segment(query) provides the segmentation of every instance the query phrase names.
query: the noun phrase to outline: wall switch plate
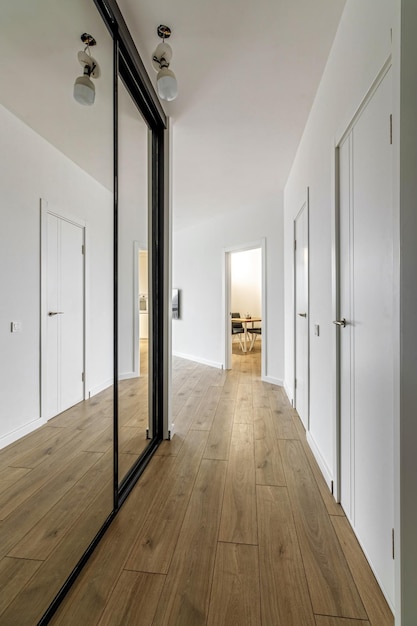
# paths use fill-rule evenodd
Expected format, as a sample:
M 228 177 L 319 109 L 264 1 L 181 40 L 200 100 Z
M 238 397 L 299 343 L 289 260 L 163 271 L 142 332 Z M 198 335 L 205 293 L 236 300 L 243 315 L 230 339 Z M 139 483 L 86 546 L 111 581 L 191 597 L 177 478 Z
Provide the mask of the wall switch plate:
M 318 324 L 315 324 L 314 327 L 314 334 L 317 336 L 321 335 L 320 334 L 320 329 Z
M 11 322 L 11 331 L 12 333 L 21 332 L 22 328 L 22 324 L 21 321 L 13 321 L 15 322 Z

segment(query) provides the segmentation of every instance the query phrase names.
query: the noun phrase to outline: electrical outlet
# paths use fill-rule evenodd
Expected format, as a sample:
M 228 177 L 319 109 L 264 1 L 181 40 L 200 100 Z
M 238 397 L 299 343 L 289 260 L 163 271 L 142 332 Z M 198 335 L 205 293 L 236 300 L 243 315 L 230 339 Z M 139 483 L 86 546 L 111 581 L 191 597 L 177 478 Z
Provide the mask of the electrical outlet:
M 314 327 L 314 334 L 317 336 L 321 335 L 320 334 L 320 328 L 318 324 L 315 324 Z
M 22 325 L 21 321 L 13 321 L 15 322 L 11 322 L 11 331 L 12 333 L 21 332 L 22 330 Z

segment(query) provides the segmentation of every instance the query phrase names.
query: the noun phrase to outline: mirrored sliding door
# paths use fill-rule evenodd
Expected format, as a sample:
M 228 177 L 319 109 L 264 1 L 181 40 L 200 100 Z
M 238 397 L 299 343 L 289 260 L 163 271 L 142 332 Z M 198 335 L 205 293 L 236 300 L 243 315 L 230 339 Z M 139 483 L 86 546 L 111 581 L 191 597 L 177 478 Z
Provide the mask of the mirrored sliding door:
M 0 244 L 0 516 L 0 624 L 36 624 L 60 590 L 113 509 L 113 132 L 113 41 L 92 0 L 55 1 L 4 0 L 1 7 L 0 42 L 2 77 L 0 84 L 0 191 L 1 213 Z M 94 106 L 84 106 L 73 98 L 74 81 L 84 73 L 77 53 L 92 54 L 100 66 L 100 76 L 93 80 L 95 97 Z M 86 52 L 80 35 L 90 33 L 98 44 Z
M 151 274 L 152 263 L 148 245 L 149 209 L 148 189 L 149 185 L 148 164 L 148 127 L 120 77 L 118 83 L 118 453 L 119 481 L 123 480 L 149 443 L 149 417 L 152 377 L 149 377 L 149 365 L 153 347 L 150 323 L 150 311 L 152 303 Z

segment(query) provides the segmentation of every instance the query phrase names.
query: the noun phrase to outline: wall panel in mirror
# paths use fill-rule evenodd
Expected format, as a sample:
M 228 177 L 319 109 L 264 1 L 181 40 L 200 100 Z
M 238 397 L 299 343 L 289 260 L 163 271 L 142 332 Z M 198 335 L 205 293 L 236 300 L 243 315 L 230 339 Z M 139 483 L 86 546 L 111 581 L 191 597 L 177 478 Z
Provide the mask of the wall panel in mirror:
M 0 293 L 0 624 L 36 624 L 112 511 L 113 502 L 113 42 L 92 0 L 37 0 L 3 0 L 0 27 L 0 53 L 2 61 L 2 79 L 0 83 Z M 101 77 L 95 81 L 95 106 L 82 106 L 73 99 L 73 83 L 84 72 L 76 56 L 84 47 L 79 38 L 86 31 L 98 40 L 93 52 L 101 67 Z
M 150 264 L 148 253 L 148 128 L 123 82 L 119 78 L 118 85 L 118 430 L 119 481 L 123 479 L 148 445 L 147 433 L 149 428 L 149 362 L 152 346 L 150 331 L 150 313 L 151 295 Z

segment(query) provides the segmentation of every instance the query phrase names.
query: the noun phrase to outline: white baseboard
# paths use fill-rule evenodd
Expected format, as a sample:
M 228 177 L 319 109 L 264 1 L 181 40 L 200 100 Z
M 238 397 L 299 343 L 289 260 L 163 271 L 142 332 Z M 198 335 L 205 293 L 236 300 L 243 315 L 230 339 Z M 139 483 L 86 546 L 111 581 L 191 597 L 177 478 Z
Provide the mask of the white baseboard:
M 0 449 L 1 449 L 11 444 L 37 429 L 45 424 L 48 421 L 42 418 L 38 418 L 16 430 L 1 437 L 0 438 Z
M 291 405 L 293 406 L 293 395 L 292 390 L 290 390 L 286 382 L 285 380 L 283 384 L 284 390 Z
M 307 431 L 306 434 L 307 441 L 319 466 L 321 471 L 328 486 L 331 492 L 332 486 L 333 476 L 324 459 L 314 439 L 309 431 Z
M 212 361 L 205 359 L 192 355 L 182 353 L 174 352 L 171 354 L 176 357 L 182 358 L 187 360 L 199 363 L 205 365 L 217 368 L 218 369 L 223 369 L 225 364 L 221 363 Z
M 268 383 L 278 386 L 282 387 L 283 385 L 283 381 L 280 379 L 274 377 L 268 376 L 264 376 L 263 378 L 262 376 L 262 381 Z
M 120 374 L 119 375 L 119 380 L 125 380 L 139 377 L 137 373 L 132 371 L 133 372 L 127 372 Z
M 90 389 L 87 394 L 87 399 L 92 397 L 103 391 L 112 385 L 113 385 L 113 379 L 108 379 L 108 380 Z

